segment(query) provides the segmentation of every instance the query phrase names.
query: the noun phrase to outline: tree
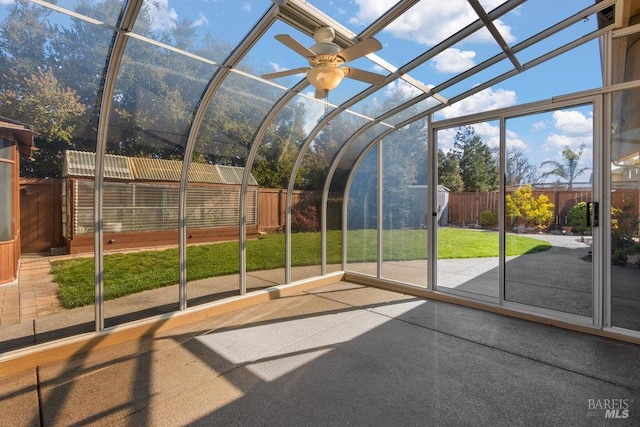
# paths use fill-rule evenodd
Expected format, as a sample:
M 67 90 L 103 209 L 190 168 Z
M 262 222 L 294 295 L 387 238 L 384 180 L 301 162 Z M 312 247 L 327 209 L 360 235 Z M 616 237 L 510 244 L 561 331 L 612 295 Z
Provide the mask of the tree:
M 299 105 L 295 108 L 285 108 L 270 125 L 258 150 L 258 154 L 253 166 L 252 173 L 261 187 L 272 188 L 287 188 L 295 160 L 299 152 L 299 147 L 304 140 L 303 122 L 304 113 L 303 106 Z M 296 184 L 300 184 L 305 171 L 303 165 L 303 173 L 298 175 Z M 303 114 L 299 114 L 301 110 Z
M 481 138 L 475 134 L 475 129 L 471 126 L 459 127 L 454 140 L 454 151 L 459 155 L 460 173 L 464 186 L 464 191 L 475 192 L 487 192 L 498 188 L 498 181 L 499 171 L 497 158 L 493 154 L 488 146 L 482 142 Z
M 445 154 L 443 150 L 439 148 L 438 153 L 438 184 L 447 187 L 452 192 L 459 192 L 464 190 L 464 184 L 460 172 L 458 156 L 452 150 Z
M 578 151 L 574 151 L 567 147 L 562 152 L 562 163 L 554 160 L 548 160 L 541 163 L 541 168 L 550 166 L 552 169 L 541 174 L 541 178 L 545 179 L 550 176 L 556 176 L 566 182 L 569 190 L 571 190 L 576 179 L 588 170 L 592 168 L 588 167 L 579 167 L 581 158 L 583 154 L 584 146 L 582 146 Z
M 36 74 L 26 77 L 21 85 L 17 85 L 16 88 L 0 92 L 0 114 L 33 125 L 39 134 L 35 142 L 38 149 L 34 154 L 35 162 L 21 162 L 22 175 L 29 177 L 61 177 L 64 150 L 71 147 L 74 131 L 85 111 L 85 107 L 74 90 L 62 87 L 51 71 L 38 70 Z
M 537 166 L 531 164 L 522 150 L 507 146 L 505 158 L 506 156 L 505 177 L 506 185 L 515 186 L 525 184 L 536 184 L 540 179 L 540 175 Z
M 521 226 L 532 226 L 539 230 L 547 228 L 552 222 L 554 218 L 554 204 L 550 202 L 547 196 L 542 194 L 537 198 L 534 197 L 531 185 L 525 185 L 513 193 L 506 195 L 505 200 L 506 215 L 512 219 L 512 226 L 520 225 Z
M 8 87 L 19 83 L 26 75 L 30 75 L 39 67 L 45 67 L 47 63 L 47 43 L 56 29 L 47 22 L 47 18 L 51 14 L 50 10 L 31 3 L 25 0 L 17 0 L 7 6 L 8 14 L 5 20 L 0 23 L 0 78 L 0 88 L 5 91 Z

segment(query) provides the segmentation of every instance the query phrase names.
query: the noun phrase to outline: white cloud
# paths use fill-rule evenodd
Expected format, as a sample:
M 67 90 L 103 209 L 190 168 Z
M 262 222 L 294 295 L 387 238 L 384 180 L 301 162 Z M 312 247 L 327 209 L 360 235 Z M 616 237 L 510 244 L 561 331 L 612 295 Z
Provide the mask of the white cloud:
M 422 93 L 422 91 L 412 85 L 401 79 L 398 79 L 385 86 L 385 97 L 395 96 L 402 95 L 403 99 L 410 99 L 415 97 Z M 429 88 L 433 88 L 433 85 L 425 85 Z
M 553 113 L 554 125 L 561 133 L 572 135 L 587 134 L 591 134 L 593 130 L 593 118 L 591 113 L 588 118 L 582 112 L 573 110 L 560 110 Z
M 156 0 L 151 2 L 147 3 L 148 10 L 151 20 L 151 28 L 154 30 L 163 30 L 175 27 L 178 15 L 174 8 L 168 8 L 168 0 Z
M 567 147 L 574 151 L 580 150 L 583 146 L 585 149 L 582 159 L 589 158 L 593 144 L 593 118 L 591 112 L 586 115 L 582 112 L 574 110 L 560 110 L 554 112 L 552 115 L 556 132 L 550 133 L 547 137 L 543 149 L 545 151 L 555 151 L 559 153 L 557 157 L 561 157 L 561 152 Z
M 582 147 L 591 147 L 593 143 L 592 133 L 580 135 L 572 135 L 552 133 L 546 139 L 543 148 L 546 151 L 557 151 L 561 153 L 562 150 L 567 147 L 574 151 L 578 150 Z
M 250 3 L 244 3 L 242 7 L 243 10 L 249 12 L 252 10 L 252 4 Z
M 524 152 L 530 151 L 530 149 L 524 140 L 521 139 L 520 135 L 516 132 L 512 130 L 506 129 L 506 143 L 508 148 L 513 149 L 518 149 Z
M 278 72 L 287 70 L 290 68 L 284 67 L 272 61 L 269 61 L 269 65 L 273 70 L 273 72 Z M 300 76 L 304 74 L 304 71 L 302 71 L 297 75 L 301 75 Z
M 534 131 L 541 131 L 547 129 L 547 124 L 543 121 L 542 120 L 532 124 L 531 129 Z
M 439 130 L 437 135 L 438 149 L 442 149 L 446 153 L 453 149 L 454 145 L 455 138 L 457 130 L 456 128 L 446 128 L 448 129 Z
M 492 22 L 500 34 L 506 42 L 510 44 L 514 42 L 516 38 L 512 33 L 511 27 L 506 24 L 499 19 Z M 478 43 L 495 43 L 495 40 L 491 34 L 487 29 L 483 27 L 482 29 L 469 36 L 468 41 Z
M 14 0 L 0 0 L 0 4 L 1 6 L 5 6 L 10 4 L 14 2 Z
M 476 55 L 476 51 L 465 51 L 455 48 L 449 48 L 444 51 L 435 57 L 433 59 L 436 70 L 443 73 L 459 73 L 469 69 L 475 65 L 474 59 Z
M 465 0 L 447 0 L 447 7 L 442 7 L 442 0 L 422 0 L 395 21 L 386 30 L 397 38 L 427 45 L 432 46 L 478 19 L 477 15 Z M 375 20 L 395 4 L 398 0 L 354 0 L 359 7 L 358 12 L 351 19 L 351 23 L 361 25 Z M 498 20 L 494 22 L 505 39 L 509 42 L 514 40 L 509 26 Z M 484 42 L 489 41 L 493 42 L 493 38 L 485 31 L 474 35 L 475 41 Z M 484 2 L 485 10 L 490 10 L 501 4 L 503 0 L 491 0 Z
M 490 123 L 485 122 L 471 125 L 475 132 L 482 140 L 486 144 L 491 148 L 495 148 L 499 147 L 499 126 L 495 126 Z M 445 153 L 450 151 L 453 147 L 455 137 L 458 129 L 454 127 L 455 128 L 449 128 L 438 131 L 438 148 L 443 150 Z M 528 152 L 530 149 L 517 133 L 512 131 L 507 131 L 506 142 L 508 147 L 522 150 L 524 152 Z
M 482 140 L 485 144 L 491 148 L 499 147 L 500 137 L 499 126 L 490 124 L 489 122 L 484 122 L 471 125 L 475 132 Z
M 516 92 L 508 90 L 488 88 L 462 100 L 440 111 L 439 114 L 444 118 L 458 117 L 470 114 L 502 108 L 515 105 L 517 101 Z

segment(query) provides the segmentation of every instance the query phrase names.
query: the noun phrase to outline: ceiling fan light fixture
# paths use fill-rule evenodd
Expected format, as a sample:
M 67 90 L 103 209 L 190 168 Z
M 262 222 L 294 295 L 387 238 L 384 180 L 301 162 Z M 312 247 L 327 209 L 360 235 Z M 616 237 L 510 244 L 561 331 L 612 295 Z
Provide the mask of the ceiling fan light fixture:
M 307 78 L 312 86 L 320 90 L 329 91 L 335 89 L 342 81 L 345 75 L 343 69 L 330 65 L 319 65 L 307 71 Z

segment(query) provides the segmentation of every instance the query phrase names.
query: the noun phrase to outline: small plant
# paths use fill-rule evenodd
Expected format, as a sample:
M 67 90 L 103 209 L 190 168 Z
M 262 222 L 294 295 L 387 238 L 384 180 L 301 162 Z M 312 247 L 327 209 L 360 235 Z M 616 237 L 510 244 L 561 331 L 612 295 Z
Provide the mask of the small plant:
M 478 221 L 479 225 L 485 228 L 490 228 L 498 224 L 498 218 L 496 214 L 488 210 L 484 210 L 480 215 Z

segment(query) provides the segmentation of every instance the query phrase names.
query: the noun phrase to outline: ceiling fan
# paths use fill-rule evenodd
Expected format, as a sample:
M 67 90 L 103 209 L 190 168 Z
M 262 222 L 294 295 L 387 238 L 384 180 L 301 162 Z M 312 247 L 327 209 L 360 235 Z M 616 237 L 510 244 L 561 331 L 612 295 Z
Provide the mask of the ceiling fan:
M 308 49 L 289 35 L 283 34 L 275 35 L 276 39 L 308 60 L 310 67 L 304 67 L 266 74 L 261 77 L 268 79 L 272 79 L 306 72 L 306 77 L 310 84 L 316 88 L 315 98 L 319 99 L 326 98 L 329 91 L 338 86 L 344 77 L 350 78 L 374 85 L 378 85 L 385 81 L 385 76 L 351 67 L 341 66 L 345 63 L 359 58 L 382 48 L 381 44 L 374 38 L 368 38 L 344 49 L 333 42 L 335 31 L 329 27 L 322 27 L 315 30 L 314 35 L 315 44 Z

